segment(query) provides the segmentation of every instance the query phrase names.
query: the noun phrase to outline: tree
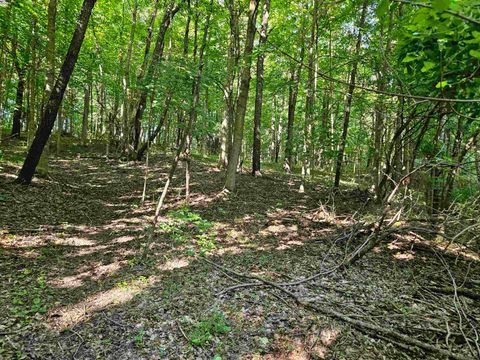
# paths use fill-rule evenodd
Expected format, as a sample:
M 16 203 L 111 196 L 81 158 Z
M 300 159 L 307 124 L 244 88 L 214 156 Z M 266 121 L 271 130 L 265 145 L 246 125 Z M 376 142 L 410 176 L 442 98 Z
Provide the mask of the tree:
M 238 100 L 237 101 L 234 126 L 233 131 L 233 140 L 231 149 L 229 156 L 228 165 L 226 175 L 225 188 L 229 191 L 235 191 L 235 186 L 236 174 L 243 138 L 245 117 L 250 83 L 250 76 L 253 46 L 255 34 L 257 13 L 259 2 L 256 0 L 250 0 L 245 45 L 243 56 L 243 62 Z
M 350 73 L 348 91 L 345 98 L 343 121 L 343 128 L 337 157 L 335 174 L 334 187 L 337 188 L 339 187 L 344 156 L 349 126 L 352 102 L 353 94 L 356 84 L 356 80 L 358 64 L 358 60 L 361 48 L 363 27 L 364 27 L 367 13 L 368 0 L 364 0 L 362 7 L 360 19 L 358 25 L 358 31 L 354 54 L 354 57 L 352 65 L 352 69 Z
M 256 176 L 260 175 L 261 159 L 261 135 L 260 130 L 262 114 L 263 98 L 264 67 L 265 54 L 264 53 L 264 48 L 267 41 L 268 22 L 270 7 L 270 0 L 265 0 L 263 11 L 262 23 L 260 33 L 260 38 L 258 47 L 260 52 L 257 59 L 256 79 L 257 77 L 254 117 L 253 143 L 252 166 L 252 175 Z
M 84 0 L 77 22 L 77 25 L 64 61 L 46 106 L 36 133 L 25 160 L 17 179 L 18 182 L 24 184 L 30 184 L 44 148 L 51 133 L 61 103 L 67 86 L 76 63 L 85 35 L 92 10 L 97 0 Z

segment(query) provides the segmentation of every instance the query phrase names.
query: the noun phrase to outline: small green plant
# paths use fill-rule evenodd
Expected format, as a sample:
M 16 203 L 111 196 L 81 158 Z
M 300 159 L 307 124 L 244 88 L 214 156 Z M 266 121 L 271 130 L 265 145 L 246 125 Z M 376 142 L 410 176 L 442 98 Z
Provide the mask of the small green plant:
M 144 339 L 145 331 L 142 327 L 141 329 L 139 329 L 137 333 L 134 337 L 135 346 L 138 348 L 142 348 L 144 345 Z
M 22 323 L 28 324 L 36 314 L 44 314 L 47 310 L 46 301 L 46 297 L 48 294 L 47 284 L 44 276 L 39 276 L 33 284 L 26 287 L 19 287 L 14 293 L 11 302 L 12 305 L 11 310 L 14 316 Z M 21 276 L 28 278 L 32 272 L 30 269 L 26 268 L 21 272 Z
M 228 324 L 222 312 L 214 311 L 209 318 L 204 320 L 197 323 L 194 328 L 190 335 L 190 341 L 193 345 L 202 347 L 212 340 L 213 336 L 217 334 L 223 334 L 228 333 L 231 329 Z
M 216 248 L 216 233 L 208 233 L 204 234 L 200 234 L 196 236 L 196 240 L 197 244 L 200 248 L 200 254 L 203 255 L 210 251 L 215 250 Z

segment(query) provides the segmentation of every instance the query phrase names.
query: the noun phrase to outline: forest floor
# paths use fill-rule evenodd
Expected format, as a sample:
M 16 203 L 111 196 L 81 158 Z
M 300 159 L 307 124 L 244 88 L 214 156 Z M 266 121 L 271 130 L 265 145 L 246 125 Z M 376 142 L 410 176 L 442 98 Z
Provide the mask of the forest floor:
M 280 282 L 305 277 L 336 266 L 345 256 L 345 252 L 363 241 L 343 236 L 357 223 L 375 219 L 382 210 L 368 199 L 369 193 L 352 187 L 335 193 L 320 183 L 311 182 L 303 195 L 298 192 L 299 180 L 296 176 L 270 172 L 259 178 L 238 174 L 238 192 L 226 196 L 222 191 L 224 175 L 214 164 L 197 160 L 192 162 L 192 192 L 189 207 L 185 206 L 183 165 L 178 171 L 157 228 L 152 226 L 155 204 L 168 170 L 168 158 L 157 156 L 151 158 L 146 202 L 141 204 L 145 164 L 71 154 L 64 159 L 51 159 L 47 175 L 37 178 L 30 187 L 12 184 L 19 166 L 18 155 L 6 153 L 0 171 L 0 358 L 73 359 L 431 359 L 447 358 L 402 343 L 296 304 L 284 293 L 275 288 L 247 287 L 224 291 L 240 283 L 249 282 L 229 270 Z M 480 316 L 480 303 L 466 297 L 439 293 L 430 289 L 431 285 L 452 286 L 452 279 L 467 287 L 479 286 L 480 272 L 478 252 L 462 249 L 441 252 L 435 239 L 428 240 L 426 246 L 407 236 L 391 236 L 353 265 L 288 289 L 297 296 L 315 303 L 317 307 L 332 309 L 351 318 L 400 332 L 413 338 L 473 359 L 478 343 L 475 334 Z

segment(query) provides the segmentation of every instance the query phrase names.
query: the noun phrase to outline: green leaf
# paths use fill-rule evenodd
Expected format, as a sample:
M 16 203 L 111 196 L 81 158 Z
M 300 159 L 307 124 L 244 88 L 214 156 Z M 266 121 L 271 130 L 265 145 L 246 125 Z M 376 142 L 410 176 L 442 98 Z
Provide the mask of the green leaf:
M 448 86 L 448 82 L 446 81 L 440 81 L 442 82 L 438 82 L 435 87 L 438 89 L 447 87 Z
M 469 54 L 472 56 L 477 58 L 480 59 L 480 50 L 472 50 L 474 49 L 470 50 Z
M 441 12 L 447 10 L 450 6 L 451 0 L 433 0 L 432 3 L 432 7 L 437 11 Z
M 402 63 L 407 63 L 417 60 L 418 57 L 413 55 L 407 55 L 402 61 Z
M 429 61 L 424 61 L 423 66 L 421 70 L 421 72 L 427 72 L 436 66 L 436 63 Z
M 389 0 L 381 0 L 376 10 L 377 17 L 380 19 L 383 19 L 388 11 L 390 3 Z

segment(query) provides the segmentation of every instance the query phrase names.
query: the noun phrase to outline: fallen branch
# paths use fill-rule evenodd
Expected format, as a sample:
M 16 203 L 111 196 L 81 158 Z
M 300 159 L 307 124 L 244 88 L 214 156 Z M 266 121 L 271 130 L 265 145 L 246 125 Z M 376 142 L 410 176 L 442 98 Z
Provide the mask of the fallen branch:
M 467 297 L 473 300 L 475 300 L 480 301 L 480 294 L 466 288 L 457 288 L 445 286 L 446 287 L 440 287 L 430 286 L 426 288 L 431 291 L 448 295 L 455 295 Z
M 276 288 L 294 300 L 296 304 L 352 325 L 362 332 L 366 332 L 370 335 L 391 338 L 405 344 L 438 354 L 456 360 L 467 360 L 468 358 L 423 342 L 414 338 L 394 330 L 378 326 L 371 323 L 351 318 L 326 306 L 319 307 L 307 301 L 302 300 L 290 291 L 284 288 L 288 284 L 277 284 L 254 275 L 248 275 L 234 271 L 223 266 L 217 264 L 205 258 L 201 258 L 206 262 L 218 268 L 236 275 L 240 277 L 253 279 L 259 281 L 260 283 L 238 285 L 237 288 L 242 285 L 259 286 L 268 286 Z

